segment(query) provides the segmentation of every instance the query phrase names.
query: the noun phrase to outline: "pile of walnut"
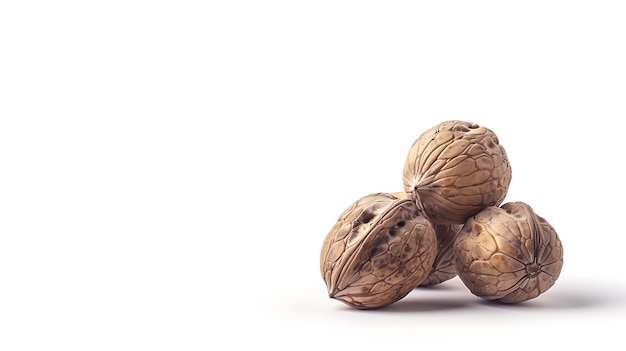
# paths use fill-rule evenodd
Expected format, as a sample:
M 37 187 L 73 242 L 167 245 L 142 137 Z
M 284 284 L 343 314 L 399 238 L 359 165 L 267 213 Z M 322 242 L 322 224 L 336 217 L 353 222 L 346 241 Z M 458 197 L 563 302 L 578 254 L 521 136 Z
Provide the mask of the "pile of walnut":
M 419 136 L 410 149 L 403 170 L 404 192 L 374 193 L 360 198 L 342 213 L 323 241 L 320 259 L 320 269 L 330 297 L 358 309 L 369 309 L 382 307 L 400 300 L 417 287 L 438 284 L 458 276 L 471 293 L 481 298 L 508 303 L 516 303 L 535 298 L 552 287 L 560 274 L 563 263 L 563 250 L 561 242 L 553 227 L 524 202 L 503 203 L 512 178 L 511 168 L 505 150 L 492 130 L 467 121 L 451 120 L 436 125 Z

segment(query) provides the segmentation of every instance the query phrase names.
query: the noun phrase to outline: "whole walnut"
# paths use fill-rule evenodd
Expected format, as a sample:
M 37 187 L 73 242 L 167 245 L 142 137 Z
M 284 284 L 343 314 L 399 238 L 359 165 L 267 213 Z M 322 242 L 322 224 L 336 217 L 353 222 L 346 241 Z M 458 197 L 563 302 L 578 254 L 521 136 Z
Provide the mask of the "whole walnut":
M 425 280 L 419 286 L 430 286 L 440 284 L 457 276 L 456 267 L 454 259 L 454 246 L 455 240 L 463 225 L 459 224 L 448 225 L 438 224 L 434 224 L 438 245 L 437 244 L 438 250 L 435 260 L 430 272 Z
M 491 130 L 474 123 L 457 120 L 447 120 L 429 129 L 415 140 L 407 156 L 403 171 L 403 180 L 404 190 L 411 194 L 418 207 L 433 223 L 444 224 L 464 224 L 468 218 L 487 207 L 500 205 L 507 194 L 512 175 L 511 168 L 504 148 L 500 145 L 496 134 Z
M 419 286 L 429 286 L 436 285 L 453 278 L 457 275 L 453 254 L 454 244 L 457 235 L 463 226 L 462 224 L 445 225 L 441 224 L 433 224 L 437 239 L 437 254 L 432 267 L 427 277 Z M 411 199 L 411 194 L 404 192 L 394 192 L 393 195 L 401 199 Z
M 490 300 L 495 300 L 506 303 L 517 303 L 535 298 L 552 287 L 559 276 L 563 265 L 563 251 L 562 244 L 554 228 L 543 218 L 537 215 L 530 206 L 522 202 L 511 202 L 498 207 L 489 207 L 467 220 L 457 237 L 454 246 L 454 253 L 458 276 L 474 295 Z
M 369 309 L 382 307 L 402 299 L 425 279 L 433 264 L 437 250 L 436 234 L 431 223 L 418 213 L 415 203 L 409 199 L 400 199 L 389 193 L 375 193 L 360 198 L 342 213 L 327 235 L 323 243 L 320 258 L 320 269 L 330 297 L 358 309 Z

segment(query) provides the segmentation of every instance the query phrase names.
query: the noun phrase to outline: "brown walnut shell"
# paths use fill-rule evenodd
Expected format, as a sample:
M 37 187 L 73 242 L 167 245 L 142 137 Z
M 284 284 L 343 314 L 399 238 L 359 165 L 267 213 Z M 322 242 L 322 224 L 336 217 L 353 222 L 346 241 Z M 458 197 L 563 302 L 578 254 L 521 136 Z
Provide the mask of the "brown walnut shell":
M 410 149 L 406 159 L 403 171 L 403 183 L 405 191 L 412 194 L 417 206 L 432 222 L 440 224 L 464 224 L 468 218 L 487 207 L 500 205 L 506 196 L 511 181 L 512 173 L 505 150 L 499 143 L 497 136 L 492 130 L 470 122 L 455 120 L 449 120 L 432 127 L 417 138 Z
M 457 276 L 455 260 L 454 259 L 454 244 L 457 236 L 463 225 L 449 225 L 435 224 L 434 227 L 436 233 L 438 245 L 438 251 L 432 268 L 428 276 L 419 286 L 430 286 L 440 284 Z
M 388 193 L 375 193 L 360 198 L 342 213 L 327 235 L 323 243 L 320 258 L 320 269 L 330 297 L 358 309 L 369 309 L 382 307 L 402 299 L 425 279 L 431 268 L 436 255 L 436 234 L 431 223 L 418 213 L 415 203 L 409 199 L 400 199 Z
M 457 275 L 453 254 L 454 244 L 457 235 L 463 226 L 462 224 L 447 225 L 437 224 L 433 224 L 437 239 L 437 254 L 430 272 L 424 281 L 419 286 L 430 286 L 442 283 L 453 278 Z M 395 192 L 391 194 L 401 199 L 410 199 L 412 198 L 411 194 L 404 192 Z
M 454 247 L 454 256 L 459 277 L 474 295 L 490 300 L 495 300 L 506 303 L 517 303 L 535 298 L 552 287 L 559 276 L 563 265 L 563 251 L 562 244 L 554 228 L 543 218 L 537 215 L 530 206 L 522 202 L 511 202 L 498 207 L 488 207 L 468 220 L 457 237 Z

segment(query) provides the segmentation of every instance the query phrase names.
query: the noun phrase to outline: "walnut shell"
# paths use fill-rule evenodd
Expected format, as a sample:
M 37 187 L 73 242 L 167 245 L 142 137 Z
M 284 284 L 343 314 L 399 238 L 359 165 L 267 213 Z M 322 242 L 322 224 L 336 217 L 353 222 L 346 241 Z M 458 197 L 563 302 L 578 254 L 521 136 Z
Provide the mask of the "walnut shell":
M 329 297 L 341 301 L 349 306 L 359 309 L 369 309 L 382 307 L 400 300 L 421 283 L 430 271 L 436 255 L 436 235 L 432 224 L 418 213 L 415 203 L 409 199 L 400 199 L 388 193 L 375 193 L 360 198 L 342 213 L 325 238 L 320 255 L 320 270 L 327 287 Z
M 490 300 L 495 300 L 506 303 L 517 303 L 535 298 L 552 287 L 559 276 L 563 265 L 563 251 L 562 244 L 554 228 L 543 218 L 537 215 L 530 206 L 522 202 L 511 202 L 498 207 L 488 207 L 467 221 L 458 235 L 454 247 L 455 261 L 459 277 L 474 295 Z
M 455 240 L 463 225 L 459 224 L 453 225 L 434 224 L 438 245 L 438 251 L 433 265 L 430 272 L 425 280 L 419 286 L 430 286 L 440 284 L 457 276 L 456 266 L 454 259 L 454 246 Z
M 464 224 L 468 218 L 487 207 L 500 205 L 507 194 L 512 175 L 505 149 L 501 146 L 495 133 L 489 129 L 470 122 L 455 120 L 449 120 L 432 127 L 417 138 L 410 149 L 406 159 L 403 171 L 403 183 L 405 191 L 413 194 L 413 198 L 417 205 L 432 222 L 440 224 Z
M 457 275 L 453 254 L 454 244 L 457 235 L 463 226 L 462 224 L 447 225 L 437 224 L 433 224 L 437 239 L 437 254 L 430 272 L 424 281 L 419 286 L 430 286 L 438 284 L 453 278 Z M 412 199 L 412 195 L 410 193 L 402 192 L 393 192 L 391 194 L 400 199 Z

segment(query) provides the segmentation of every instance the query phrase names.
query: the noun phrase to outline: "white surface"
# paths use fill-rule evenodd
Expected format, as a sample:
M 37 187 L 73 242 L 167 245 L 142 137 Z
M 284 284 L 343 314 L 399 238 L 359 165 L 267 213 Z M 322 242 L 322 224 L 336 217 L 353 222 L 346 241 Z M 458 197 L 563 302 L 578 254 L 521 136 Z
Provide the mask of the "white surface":
M 543 345 L 619 349 L 625 317 L 623 148 L 626 86 L 626 6 L 620 1 L 435 2 L 253 1 L 177 2 L 120 1 L 102 2 L 3 2 L 0 13 L 0 350 L 191 350 L 251 348 L 376 349 L 383 347 L 456 347 L 466 349 L 544 349 Z M 506 149 L 513 169 L 513 180 L 506 201 L 525 201 L 556 228 L 565 248 L 565 265 L 556 286 L 535 300 L 516 306 L 491 305 L 471 295 L 457 278 L 433 289 L 417 290 L 398 303 L 377 311 L 356 311 L 328 298 L 317 266 L 322 240 L 340 213 L 357 198 L 373 192 L 400 190 L 403 161 L 414 139 L 432 125 L 451 118 L 472 121 L 493 129 Z

